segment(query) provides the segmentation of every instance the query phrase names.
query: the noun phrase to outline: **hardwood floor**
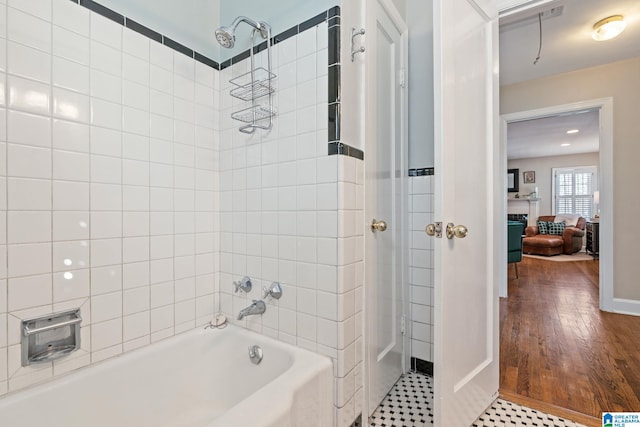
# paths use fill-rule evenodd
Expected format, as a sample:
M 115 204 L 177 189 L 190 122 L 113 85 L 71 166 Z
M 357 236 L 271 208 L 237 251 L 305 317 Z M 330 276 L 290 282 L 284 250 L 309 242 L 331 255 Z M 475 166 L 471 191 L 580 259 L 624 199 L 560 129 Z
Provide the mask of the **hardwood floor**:
M 509 297 L 500 299 L 501 350 L 500 359 L 500 381 L 501 393 L 557 406 L 601 419 L 601 413 L 608 411 L 640 411 L 640 317 L 601 312 L 598 307 L 598 262 L 589 261 L 571 262 L 557 262 L 524 257 L 519 266 L 519 279 L 515 278 L 513 266 L 509 266 Z

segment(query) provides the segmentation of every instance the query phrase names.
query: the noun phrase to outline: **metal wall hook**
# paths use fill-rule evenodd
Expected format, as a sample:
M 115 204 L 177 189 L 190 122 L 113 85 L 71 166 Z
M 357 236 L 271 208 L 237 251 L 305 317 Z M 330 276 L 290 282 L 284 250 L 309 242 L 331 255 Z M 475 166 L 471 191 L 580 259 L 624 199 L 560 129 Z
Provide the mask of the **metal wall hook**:
M 351 62 L 355 62 L 355 55 L 359 53 L 364 53 L 365 51 L 365 47 L 361 46 L 359 48 L 355 48 L 355 40 L 354 40 L 356 36 L 361 36 L 365 35 L 365 29 L 363 28 L 357 30 L 354 28 L 352 28 L 351 43 Z

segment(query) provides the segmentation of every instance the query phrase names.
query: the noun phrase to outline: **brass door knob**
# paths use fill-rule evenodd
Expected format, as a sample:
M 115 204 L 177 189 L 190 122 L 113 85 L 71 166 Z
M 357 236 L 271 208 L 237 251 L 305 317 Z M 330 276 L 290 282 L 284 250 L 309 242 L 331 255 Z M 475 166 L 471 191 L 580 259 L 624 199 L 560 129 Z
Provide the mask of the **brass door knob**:
M 378 221 L 374 218 L 371 223 L 371 231 L 373 232 L 378 231 L 382 232 L 386 230 L 387 226 L 386 222 L 382 220 Z
M 434 222 L 436 223 L 428 224 L 425 229 L 425 233 L 429 236 L 440 238 L 442 234 L 442 223 L 440 222 Z
M 448 239 L 452 239 L 454 237 L 460 238 L 464 238 L 468 235 L 468 230 L 466 226 L 462 225 L 458 225 L 456 226 L 452 223 L 448 223 L 446 229 L 446 234 Z

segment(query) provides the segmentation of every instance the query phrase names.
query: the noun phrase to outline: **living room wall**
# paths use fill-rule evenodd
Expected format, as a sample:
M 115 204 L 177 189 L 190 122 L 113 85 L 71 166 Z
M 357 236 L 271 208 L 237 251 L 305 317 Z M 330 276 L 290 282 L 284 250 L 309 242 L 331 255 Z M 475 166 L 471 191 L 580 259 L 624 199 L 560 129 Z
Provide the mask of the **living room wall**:
M 609 97 L 613 97 L 613 186 L 615 190 L 613 197 L 614 217 L 611 219 L 615 230 L 617 224 L 629 224 L 640 216 L 640 204 L 635 201 L 637 184 L 640 180 L 640 169 L 637 164 L 640 157 L 640 146 L 637 142 L 640 134 L 640 121 L 637 116 L 638 100 L 640 96 L 640 57 L 507 86 L 501 88 L 501 114 L 505 114 L 589 100 Z M 640 288 L 637 283 L 640 272 L 640 265 L 637 261 L 637 238 L 635 233 L 616 233 L 613 243 L 614 298 L 640 301 Z
M 540 200 L 540 215 L 552 215 L 552 184 L 553 186 L 552 171 L 553 168 L 586 166 L 599 166 L 599 153 L 595 153 L 589 153 L 570 155 L 531 158 L 508 160 L 508 169 L 518 168 L 520 173 L 519 180 L 519 192 L 520 196 L 532 193 L 537 186 L 539 195 Z M 523 171 L 535 171 L 535 184 L 524 184 L 523 175 Z

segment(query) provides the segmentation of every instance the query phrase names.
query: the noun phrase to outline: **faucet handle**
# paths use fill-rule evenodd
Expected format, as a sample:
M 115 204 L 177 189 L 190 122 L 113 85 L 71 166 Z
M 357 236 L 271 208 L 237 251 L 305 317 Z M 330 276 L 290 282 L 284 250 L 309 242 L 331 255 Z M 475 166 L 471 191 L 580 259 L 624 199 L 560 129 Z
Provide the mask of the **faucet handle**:
M 242 291 L 246 293 L 250 292 L 252 288 L 252 284 L 251 280 L 248 276 L 244 276 L 240 281 L 234 281 L 233 284 L 235 289 L 235 293 L 239 292 L 237 291 Z
M 263 287 L 263 293 L 264 291 L 263 299 L 266 299 L 267 297 L 271 297 L 275 299 L 280 299 L 282 295 L 282 288 L 279 282 L 273 282 L 268 289 L 265 287 Z

